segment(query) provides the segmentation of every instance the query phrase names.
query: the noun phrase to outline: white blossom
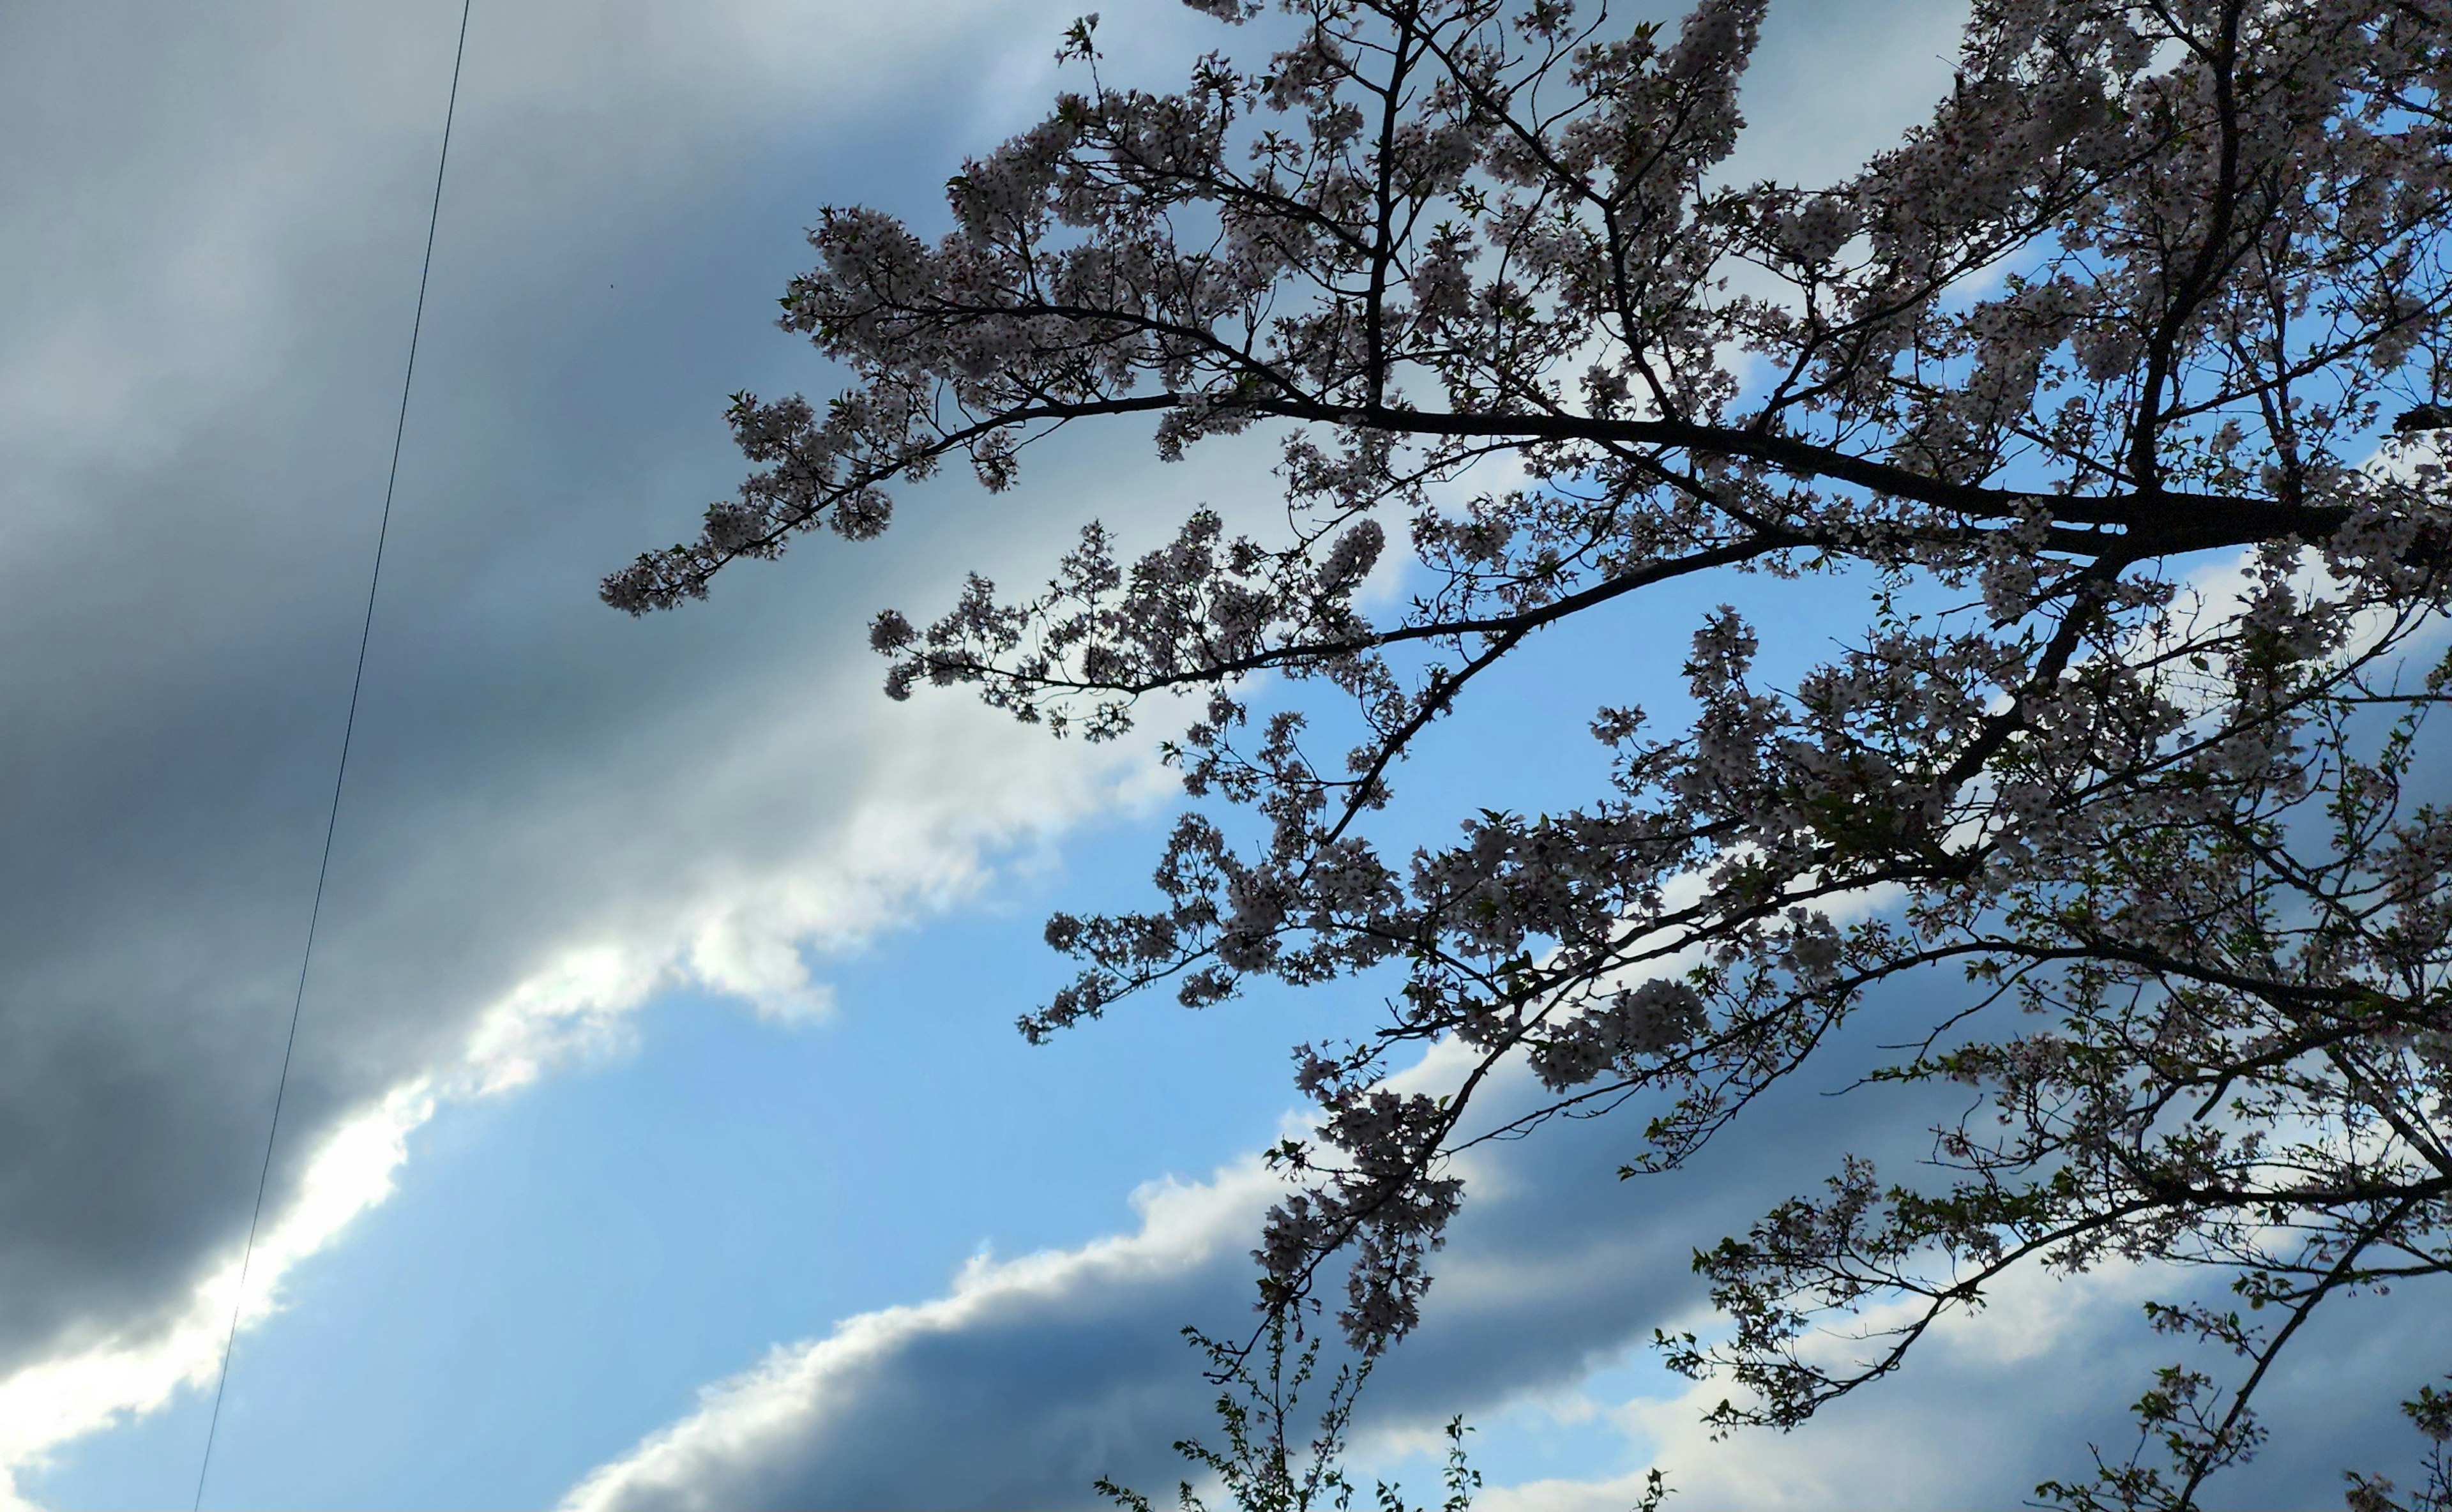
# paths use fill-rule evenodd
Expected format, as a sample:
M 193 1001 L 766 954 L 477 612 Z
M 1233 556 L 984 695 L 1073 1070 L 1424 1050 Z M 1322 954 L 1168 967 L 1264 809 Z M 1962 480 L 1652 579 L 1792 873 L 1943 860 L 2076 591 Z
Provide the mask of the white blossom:
M 1288 0 L 1285 44 L 1266 58 L 1210 53 L 1173 94 L 1089 86 L 952 179 L 936 241 L 871 209 L 825 209 L 781 321 L 856 376 L 829 405 L 736 396 L 730 422 L 756 472 L 690 541 L 615 573 L 603 597 L 634 614 L 703 595 L 714 573 L 822 524 L 858 540 L 886 528 L 892 490 L 960 455 L 989 488 L 1017 487 L 1027 443 L 1058 423 L 1131 418 L 1167 459 L 1262 422 L 1282 429 L 1288 529 L 1240 537 L 1206 509 L 1132 562 L 1095 523 L 1039 593 L 1013 600 L 978 578 L 934 623 L 878 618 L 891 693 L 956 683 L 1058 733 L 1120 736 L 1144 694 L 1197 689 L 1203 713 L 1169 748 L 1188 793 L 1146 911 L 1050 923 L 1082 974 L 1022 1026 L 1039 1037 L 1152 988 L 1209 1008 L 1256 976 L 1317 986 L 1384 966 L 1404 977 L 1375 1035 L 1298 1062 L 1319 1126 L 1257 1255 L 1279 1321 L 1342 1266 L 1345 1330 L 1374 1353 L 1414 1327 L 1463 1185 L 1451 1167 L 1476 1088 L 1517 1056 L 1555 1096 L 1507 1131 L 1639 1101 L 1631 1169 L 1674 1167 L 1818 1050 L 1875 985 L 1922 972 L 1933 1035 L 1875 1081 L 1958 1080 L 1983 1095 L 1915 1183 L 1885 1187 L 1860 1160 L 1699 1260 L 1734 1328 L 1722 1345 L 1670 1340 L 1671 1363 L 1751 1388 L 1726 1418 L 1788 1424 L 1892 1367 L 1928 1322 L 2020 1263 L 2076 1269 L 2108 1255 L 2225 1267 L 2279 1328 L 2179 1307 L 2156 1316 L 2252 1362 L 2231 1388 L 2182 1372 L 2147 1399 L 2148 1441 L 2168 1452 L 2054 1492 L 2076 1505 L 2181 1505 L 2256 1443 L 2251 1387 L 2306 1309 L 2391 1275 L 2452 1271 L 2452 827 L 2414 781 L 2445 758 L 2423 723 L 2452 675 L 2411 658 L 2452 591 L 2452 504 L 2434 428 L 2452 413 L 2452 8 L 2443 0 L 1973 0 L 1954 87 L 1927 123 L 1837 184 L 1724 184 L 1762 0 L 1705 0 L 1673 29 L 1553 0 Z M 1619 668 L 1588 668 L 1611 779 L 1563 813 L 1512 813 L 1503 773 L 1448 842 L 1390 854 L 1379 817 L 1422 731 L 1478 709 L 1476 678 L 1555 620 L 1613 615 L 1632 654 L 1685 667 L 1694 717 L 1666 731 L 1617 706 Z M 1827 569 L 1868 585 L 1863 631 L 1784 689 L 1754 672 L 1787 578 Z M 1840 1366 L 1798 1341 L 1871 1300 L 1907 1301 L 1911 1321 Z M 1438 1038 L 1470 1048 L 1476 1070 L 1444 1098 L 1391 1089 L 1391 1057 Z M 1732 600 L 1690 628 L 1640 617 L 1658 583 L 1722 574 Z M 2237 601 L 2188 609 L 2173 585 L 2206 552 L 2247 557 Z M 1355 600 L 1400 519 L 1413 558 L 1401 606 Z M 1523 481 L 1455 501 L 1453 484 L 1494 457 Z M 1257 674 L 1279 674 L 1292 704 L 1256 721 L 1247 700 Z M 1305 739 L 1329 709 L 1354 749 L 1316 756 Z M 1840 900 L 1879 892 L 1902 904 L 1842 928 Z M 2405 466 L 2353 465 L 2396 422 Z M 1230 24 L 1257 5 L 1195 0 Z

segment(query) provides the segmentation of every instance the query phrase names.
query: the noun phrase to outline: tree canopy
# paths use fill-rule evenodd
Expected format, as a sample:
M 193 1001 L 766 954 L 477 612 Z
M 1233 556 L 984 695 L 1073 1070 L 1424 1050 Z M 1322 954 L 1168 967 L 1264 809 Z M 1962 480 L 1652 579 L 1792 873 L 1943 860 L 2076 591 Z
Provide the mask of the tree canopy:
M 1921 1170 L 1880 1174 L 1861 1159 L 1696 1257 L 1729 1329 L 1662 1341 L 1678 1368 L 1732 1382 L 1726 1423 L 1789 1425 L 1895 1367 L 1930 1324 L 2016 1267 L 2213 1267 L 2244 1305 L 2159 1306 L 2152 1325 L 2238 1351 L 2224 1381 L 2175 1365 L 2143 1400 L 2141 1450 L 2045 1493 L 2076 1505 L 2182 1505 L 2259 1443 L 2253 1392 L 2320 1304 L 2452 1269 L 2452 823 L 2426 717 L 2452 693 L 2439 631 L 2451 589 L 2452 5 L 2443 0 L 1973 0 L 1951 88 L 1927 122 L 1835 185 L 1735 182 L 1741 85 L 1766 0 L 1706 0 L 1673 28 L 1558 0 L 1190 0 L 1230 27 L 1175 93 L 1107 86 L 1086 20 L 1064 48 L 1085 87 L 947 184 L 952 228 L 931 240 L 875 209 L 826 208 L 781 321 L 854 376 L 827 404 L 736 395 L 729 421 L 756 471 L 691 542 L 644 556 L 604 581 L 606 601 L 636 614 L 702 596 L 719 571 L 821 527 L 861 540 L 887 527 L 893 490 L 959 459 L 1000 491 L 1034 441 L 1076 422 L 1141 417 L 1161 458 L 1259 425 L 1279 437 L 1286 528 L 1245 536 L 1204 508 L 1135 560 L 1094 522 L 1041 593 L 1015 599 L 979 579 L 933 623 L 878 617 L 889 693 L 961 684 L 1023 720 L 1104 740 L 1126 733 L 1144 695 L 1191 690 L 1199 715 L 1167 749 L 1192 796 L 1248 808 L 1253 840 L 1194 810 L 1175 824 L 1146 910 L 1049 923 L 1080 975 L 1020 1026 L 1043 1037 L 1148 988 L 1210 1006 L 1258 977 L 1320 987 L 1383 969 L 1403 978 L 1374 1034 L 1298 1054 L 1318 1132 L 1276 1151 L 1296 1184 L 1261 1238 L 1264 1303 L 1281 1314 L 1339 1285 L 1345 1334 L 1370 1355 L 1415 1326 L 1442 1233 L 1468 1195 L 1452 1167 L 1477 1094 L 1507 1066 L 1530 1067 L 1547 1099 L 1499 1132 L 1631 1104 L 1629 1170 L 1674 1168 L 1818 1052 L 1880 984 L 1913 973 L 1927 1034 L 1876 1080 L 1963 1083 L 1977 1094 Z M 1453 841 L 1396 854 L 1374 837 L 1407 750 L 1434 722 L 1473 717 L 1475 681 L 1552 624 L 1643 609 L 1648 589 L 1710 573 L 1732 600 L 1690 628 L 1691 718 L 1668 729 L 1608 700 L 1617 669 L 1590 669 L 1609 782 L 1562 813 L 1512 814 L 1502 773 Z M 1756 674 L 1762 609 L 1785 579 L 1824 573 L 1866 585 L 1862 631 L 1785 687 Z M 1443 1094 L 1392 1089 L 1387 1072 L 1431 1041 L 1461 1048 L 1471 1069 Z M 1359 595 L 1395 534 L 1406 554 L 1393 604 Z M 1839 1364 L 1809 1335 L 1884 1302 Z M 2452 1416 L 2425 1391 L 2409 1411 L 2441 1450 Z M 2189 572 L 2235 561 L 2235 592 L 2185 592 Z M 1267 672 L 1288 704 L 1254 718 L 1250 679 Z M 1315 750 L 1330 709 L 1359 744 Z M 2420 1504 L 2452 1499 L 2440 1453 Z M 2403 1494 L 2354 1476 L 2366 1506 Z

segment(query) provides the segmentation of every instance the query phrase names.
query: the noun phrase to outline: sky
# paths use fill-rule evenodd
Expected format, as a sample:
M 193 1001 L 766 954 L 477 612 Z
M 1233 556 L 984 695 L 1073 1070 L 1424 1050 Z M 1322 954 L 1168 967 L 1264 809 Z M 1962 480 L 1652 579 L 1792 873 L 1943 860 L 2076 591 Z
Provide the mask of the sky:
M 1025 0 L 476 0 L 384 575 L 315 952 L 247 1289 L 235 1288 L 329 801 L 412 309 L 459 6 L 15 0 L 0 15 L 0 1506 L 165 1506 L 194 1496 L 225 1329 L 241 1317 L 204 1501 L 241 1506 L 1083 1506 L 1094 1476 L 1171 1487 L 1174 1439 L 1208 1427 L 1207 1392 L 1177 1329 L 1248 1321 L 1264 1149 L 1296 1117 L 1286 1047 L 1366 1021 L 1360 993 L 1265 993 L 1199 1014 L 1142 1002 L 1033 1049 L 1011 1027 L 1065 975 L 1038 937 L 1046 913 L 1137 902 L 1174 806 L 1148 742 L 1059 743 L 945 694 L 889 703 L 861 629 L 880 607 L 934 610 L 970 571 L 1028 582 L 1090 516 L 1150 540 L 1196 502 L 1255 512 L 1272 501 L 1265 438 L 1208 442 L 1168 466 L 1130 429 L 1065 436 L 996 498 L 955 477 L 910 491 L 879 542 L 812 541 L 682 612 L 633 622 L 596 602 L 595 581 L 639 549 L 681 538 L 742 471 L 721 420 L 730 391 L 826 393 L 840 377 L 771 319 L 820 206 L 868 202 L 936 228 L 944 176 L 1044 108 L 1070 6 Z M 1419 1334 L 1374 1379 L 1355 1433 L 1358 1464 L 1429 1488 L 1442 1423 L 1461 1411 L 1495 1510 L 1624 1507 L 1658 1464 L 1688 1507 L 2007 1505 L 2127 1436 L 2121 1409 L 2164 1357 L 2135 1324 L 2153 1279 L 2117 1272 L 2008 1289 L 1888 1381 L 1796 1433 L 1710 1442 L 1697 1419 L 1716 1395 L 1662 1373 L 1643 1341 L 1705 1320 L 1687 1256 L 1815 1178 L 1835 1149 L 1914 1160 L 1925 1118 L 1836 1090 L 1920 1005 L 1903 994 L 1690 1171 L 1621 1185 L 1630 1130 L 1600 1121 L 1483 1150 Z M 1666 698 L 1686 634 L 1724 583 L 1554 635 L 1423 751 L 1404 792 L 1433 816 L 1576 793 L 1602 761 L 1570 737 L 1598 702 Z M 1776 0 L 1748 95 L 1747 173 L 1837 176 L 1946 89 L 1956 10 L 1931 0 Z M 2393 1467 L 2408 1456 L 2389 1402 L 2441 1369 L 2442 1331 L 2345 1307 L 2273 1384 L 2274 1443 L 2219 1494 L 2239 1505 L 2330 1502 L 2343 1464 Z M 1110 76 L 1160 85 L 1216 36 L 1214 23 L 1161 0 L 1127 0 L 1103 17 Z M 1849 625 L 1845 583 L 1783 599 L 1768 658 L 1796 666 Z

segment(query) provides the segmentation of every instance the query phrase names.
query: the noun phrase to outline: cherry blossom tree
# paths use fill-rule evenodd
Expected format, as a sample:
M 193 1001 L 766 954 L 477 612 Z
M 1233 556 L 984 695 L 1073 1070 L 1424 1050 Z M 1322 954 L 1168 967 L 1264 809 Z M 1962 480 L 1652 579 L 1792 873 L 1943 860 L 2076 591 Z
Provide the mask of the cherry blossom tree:
M 1188 692 L 1198 717 L 1165 748 L 1196 805 L 1174 826 L 1145 911 L 1050 922 L 1080 975 L 1020 1025 L 1038 1039 L 1151 989 L 1206 1007 L 1256 979 L 1392 992 L 1374 1033 L 1297 1052 L 1317 1134 L 1275 1151 L 1294 1186 L 1260 1239 L 1264 1306 L 1281 1319 L 1339 1286 L 1342 1329 L 1369 1356 L 1414 1327 L 1471 1144 L 1626 1106 L 1630 1174 L 1675 1167 L 1827 1047 L 1877 986 L 1910 977 L 1924 1033 L 1874 1083 L 1964 1083 L 1974 1103 L 1915 1171 L 1880 1173 L 1861 1159 L 1695 1259 L 1728 1326 L 1662 1342 L 1678 1368 L 1731 1383 L 1722 1423 L 1787 1425 L 1898 1367 L 1918 1338 L 2014 1269 L 2132 1265 L 2226 1277 L 2240 1306 L 2158 1305 L 2150 1325 L 2237 1354 L 2225 1379 L 2177 1364 L 2150 1385 L 2138 1452 L 2044 1492 L 2070 1504 L 2184 1506 L 2263 1437 L 2250 1402 L 2318 1306 L 2452 1270 L 2452 817 L 2426 717 L 2452 693 L 2437 630 L 2451 593 L 2452 5 L 2445 0 L 1973 0 L 1952 87 L 1926 123 L 1839 184 L 1739 183 L 1728 169 L 1765 0 L 1706 0 L 1675 27 L 1561 0 L 1191 0 L 1229 29 L 1175 93 L 1109 86 L 1085 19 L 1064 47 L 1083 88 L 948 183 L 952 227 L 932 241 L 871 208 L 825 209 L 781 320 L 854 375 L 829 403 L 735 396 L 729 422 L 756 471 L 698 537 L 608 577 L 604 599 L 635 615 L 703 595 L 720 570 L 821 527 L 861 540 L 887 527 L 894 490 L 959 459 L 1001 491 L 1031 442 L 1077 422 L 1152 422 L 1160 458 L 1258 426 L 1280 444 L 1286 524 L 1245 534 L 1198 507 L 1162 547 L 1132 559 L 1095 522 L 1035 596 L 977 579 L 934 623 L 879 616 L 889 694 L 960 684 L 1024 721 L 1102 741 L 1124 735 L 1146 695 Z M 1434 723 L 1473 717 L 1477 680 L 1571 618 L 1645 616 L 1658 587 L 1707 574 L 1732 600 L 1690 629 L 1691 708 L 1666 726 L 1609 700 L 1623 668 L 1588 669 L 1609 780 L 1563 813 L 1510 813 L 1503 773 L 1451 842 L 1394 853 L 1381 835 L 1401 762 Z M 1760 615 L 1789 580 L 1825 575 L 1864 589 L 1862 632 L 1782 687 L 1756 672 Z M 1466 1068 L 1442 1094 L 1394 1089 L 1388 1072 L 1434 1042 Z M 1476 1098 L 1509 1076 L 1538 1083 L 1533 1110 L 1475 1121 Z M 2430 1390 L 2409 1411 L 2440 1447 L 2452 1423 Z M 2354 1476 L 2352 1500 L 2382 1508 L 2405 1493 Z M 2441 1459 L 2412 1505 L 2452 1502 Z

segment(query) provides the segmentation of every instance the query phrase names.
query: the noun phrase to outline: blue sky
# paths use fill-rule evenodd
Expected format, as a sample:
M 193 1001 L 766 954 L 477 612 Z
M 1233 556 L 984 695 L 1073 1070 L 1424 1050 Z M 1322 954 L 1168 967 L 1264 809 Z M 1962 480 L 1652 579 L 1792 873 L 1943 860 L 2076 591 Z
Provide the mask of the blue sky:
M 932 226 L 943 176 L 1043 107 L 1066 5 L 918 0 L 887 10 L 816 0 L 477 0 L 386 579 L 260 1260 L 207 1497 L 217 1505 L 1084 1505 L 1092 1474 L 1171 1483 L 1170 1438 L 1204 1426 L 1204 1392 L 1175 1329 L 1243 1319 L 1260 1184 L 1250 1165 L 1294 1109 L 1285 1050 L 1369 1011 L 1354 997 L 1262 995 L 1196 1016 L 1151 1001 L 1033 1050 L 1010 1027 L 1063 975 L 1038 937 L 1047 912 L 1136 901 L 1172 807 L 1145 745 L 1061 746 L 945 696 L 888 704 L 860 628 L 878 607 L 933 608 L 974 568 L 1027 581 L 1091 514 L 1146 540 L 1196 500 L 1245 512 L 1271 502 L 1263 442 L 1213 442 L 1162 468 L 1137 431 L 1068 435 L 999 499 L 953 479 L 913 492 L 882 541 L 810 544 L 685 612 L 631 623 L 594 601 L 596 578 L 642 547 L 677 538 L 740 474 L 720 417 L 730 390 L 825 392 L 833 378 L 770 318 L 819 205 L 865 200 Z M 14 271 L 0 298 L 0 598 L 7 901 L 0 929 L 0 1505 L 159 1506 L 190 1495 L 305 918 L 397 392 L 457 6 L 33 2 L 0 10 L 1 209 Z M 1694 1315 L 1686 1251 L 1749 1221 L 1843 1146 L 1912 1156 L 1918 1121 L 1835 1098 L 1836 1069 L 1691 1172 L 1637 1191 L 1606 1125 L 1488 1152 L 1423 1329 L 1375 1385 L 1359 1452 L 1426 1487 L 1434 1425 L 1468 1411 L 1495 1509 L 1621 1505 L 1655 1459 L 1700 1506 L 2009 1504 L 2101 1435 L 2153 1360 L 2134 1336 L 2135 1277 L 2008 1296 L 1898 1382 L 1796 1435 L 1711 1445 L 1637 1341 Z M 1670 702 L 1691 618 L 1742 581 L 1556 635 L 1407 773 L 1403 824 L 1574 795 L 1592 703 Z M 1750 172 L 1838 174 L 1948 82 L 1949 5 L 1783 2 L 1754 76 Z M 2239 1493 L 2251 1503 L 2324 1498 L 2377 1423 L 2341 1381 L 2422 1379 L 2427 1340 L 2351 1323 L 2276 1388 L 2301 1424 Z M 1112 71 L 1161 83 L 1212 29 L 1177 6 L 1144 0 L 1105 16 Z M 1847 583 L 1784 589 L 1766 619 L 1774 672 L 1849 628 Z

